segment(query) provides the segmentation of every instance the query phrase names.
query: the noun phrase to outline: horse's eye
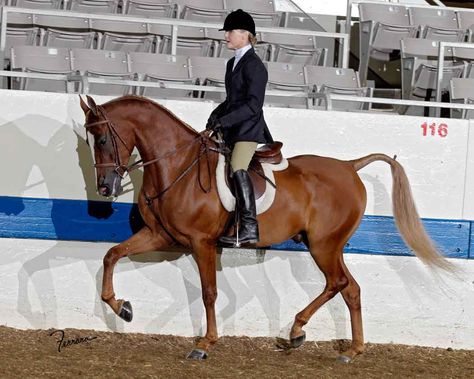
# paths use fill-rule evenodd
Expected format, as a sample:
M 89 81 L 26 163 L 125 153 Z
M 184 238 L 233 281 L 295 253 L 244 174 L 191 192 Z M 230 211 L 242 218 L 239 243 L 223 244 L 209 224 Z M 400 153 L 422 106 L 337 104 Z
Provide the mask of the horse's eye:
M 106 144 L 106 136 L 101 137 L 98 141 L 99 145 L 103 146 L 104 145 Z

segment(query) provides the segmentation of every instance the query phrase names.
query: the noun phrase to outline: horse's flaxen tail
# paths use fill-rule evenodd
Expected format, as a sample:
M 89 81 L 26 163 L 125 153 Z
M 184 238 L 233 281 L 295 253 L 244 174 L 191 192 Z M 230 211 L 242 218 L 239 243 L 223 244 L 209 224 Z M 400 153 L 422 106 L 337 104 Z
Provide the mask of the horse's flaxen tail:
M 395 221 L 401 235 L 405 242 L 423 262 L 430 266 L 438 267 L 450 271 L 455 271 L 455 266 L 444 258 L 439 252 L 434 243 L 427 234 L 418 214 L 411 191 L 409 182 L 403 167 L 395 160 L 384 154 L 372 154 L 365 157 L 350 161 L 356 171 L 375 161 L 383 161 L 387 163 L 391 166 L 393 180 L 392 191 L 392 198 L 393 210 Z

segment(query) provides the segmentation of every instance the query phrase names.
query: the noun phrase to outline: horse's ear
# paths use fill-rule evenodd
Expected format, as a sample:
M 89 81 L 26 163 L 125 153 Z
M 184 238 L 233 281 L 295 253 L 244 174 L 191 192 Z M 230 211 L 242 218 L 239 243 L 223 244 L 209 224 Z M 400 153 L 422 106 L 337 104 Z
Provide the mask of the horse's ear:
M 97 106 L 94 100 L 91 96 L 87 95 L 86 94 L 87 101 L 87 105 L 88 103 L 89 108 L 95 116 L 98 116 L 98 111 Z
M 79 94 L 80 101 L 80 105 L 85 115 L 90 109 L 84 101 L 82 97 Z

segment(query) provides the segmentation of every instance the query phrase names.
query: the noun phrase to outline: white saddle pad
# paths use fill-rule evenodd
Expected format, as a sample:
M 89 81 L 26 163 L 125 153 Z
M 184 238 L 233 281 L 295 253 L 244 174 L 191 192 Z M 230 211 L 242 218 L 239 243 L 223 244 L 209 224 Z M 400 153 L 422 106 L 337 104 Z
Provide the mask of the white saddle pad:
M 230 212 L 234 210 L 236 201 L 226 183 L 225 176 L 225 157 L 220 153 L 218 163 L 216 170 L 217 188 L 221 202 L 226 210 Z M 256 201 L 257 214 L 260 214 L 268 210 L 274 201 L 276 190 L 273 186 L 266 182 L 266 188 L 264 194 L 258 199 Z M 288 163 L 287 159 L 283 159 L 281 163 L 275 165 L 275 164 L 262 163 L 262 167 L 265 175 L 271 181 L 276 184 L 275 181 L 273 171 L 282 171 L 288 167 Z

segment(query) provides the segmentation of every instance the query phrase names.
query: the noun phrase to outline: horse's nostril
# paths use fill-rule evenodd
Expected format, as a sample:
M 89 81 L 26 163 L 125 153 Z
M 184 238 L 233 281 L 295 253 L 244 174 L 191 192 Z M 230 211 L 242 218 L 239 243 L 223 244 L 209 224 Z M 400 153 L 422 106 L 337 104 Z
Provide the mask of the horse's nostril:
M 103 196 L 109 196 L 110 194 L 110 190 L 108 186 L 107 185 L 103 185 L 98 188 L 98 190 L 99 194 Z

